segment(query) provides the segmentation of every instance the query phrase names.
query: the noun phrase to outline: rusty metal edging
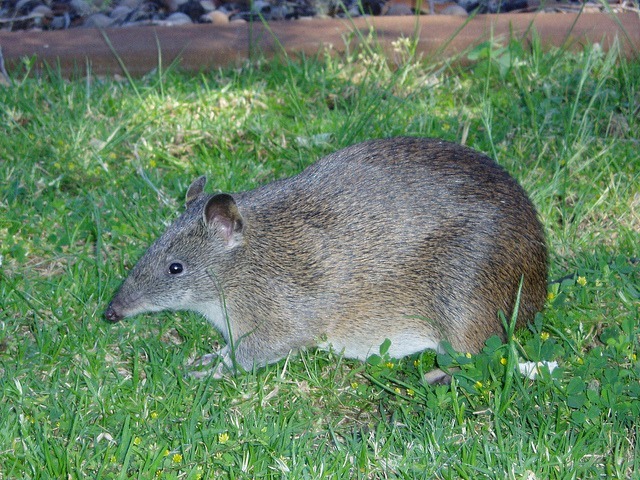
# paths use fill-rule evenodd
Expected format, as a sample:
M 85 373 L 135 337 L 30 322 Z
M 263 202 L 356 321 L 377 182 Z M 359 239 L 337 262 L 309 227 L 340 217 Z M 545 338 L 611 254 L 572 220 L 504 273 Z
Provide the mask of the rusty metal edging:
M 575 14 L 542 13 L 479 15 L 471 19 L 443 15 L 412 17 L 372 17 L 351 19 L 322 19 L 275 22 L 268 24 L 193 25 L 170 27 L 138 27 L 101 30 L 80 28 L 63 31 L 34 31 L 0 32 L 0 43 L 8 71 L 14 68 L 26 57 L 35 57 L 38 69 L 45 63 L 59 67 L 63 75 L 84 74 L 88 65 L 94 75 L 123 73 L 123 67 L 132 75 L 142 75 L 158 67 L 158 47 L 164 67 L 177 60 L 183 69 L 196 70 L 241 64 L 253 55 L 276 56 L 285 52 L 289 55 L 300 53 L 314 55 L 323 48 L 329 47 L 338 52 L 344 51 L 346 38 L 358 39 L 367 36 L 372 26 L 376 39 L 385 51 L 392 51 L 391 43 L 400 37 L 411 37 L 418 32 L 418 52 L 437 58 L 451 56 L 490 38 L 530 38 L 534 30 L 545 46 L 565 46 L 574 49 L 588 43 L 599 43 L 607 50 L 617 38 L 625 57 L 640 57 L 640 16 L 633 11 L 618 14 L 593 13 Z

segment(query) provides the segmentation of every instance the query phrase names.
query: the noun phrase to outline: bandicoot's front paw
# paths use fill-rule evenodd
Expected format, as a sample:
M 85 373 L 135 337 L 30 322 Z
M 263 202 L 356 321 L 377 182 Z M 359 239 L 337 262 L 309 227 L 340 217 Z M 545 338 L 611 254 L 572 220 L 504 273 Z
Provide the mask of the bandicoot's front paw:
M 235 372 L 228 347 L 224 347 L 219 352 L 206 354 L 196 359 L 188 365 L 193 369 L 188 373 L 191 377 L 200 379 L 209 376 L 211 376 L 216 379 L 222 378 L 225 374 Z M 213 368 L 203 369 L 201 368 L 212 364 L 216 364 Z
M 211 354 L 206 354 L 196 359 L 189 364 L 190 367 L 201 367 L 209 365 L 217 360 L 222 360 L 219 354 L 213 353 L 209 353 Z
M 188 375 L 194 378 L 201 379 L 210 376 L 216 379 L 222 378 L 225 370 L 224 358 L 218 354 L 211 353 L 199 357 L 188 365 L 191 369 L 188 373 Z M 218 363 L 213 368 L 201 369 L 216 362 Z

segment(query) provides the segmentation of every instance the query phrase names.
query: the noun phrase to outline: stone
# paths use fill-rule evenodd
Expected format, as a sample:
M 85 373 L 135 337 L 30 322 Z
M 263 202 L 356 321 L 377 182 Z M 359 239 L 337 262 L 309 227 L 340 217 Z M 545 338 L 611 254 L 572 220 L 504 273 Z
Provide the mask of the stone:
M 41 3 L 35 0 L 19 0 L 15 5 L 14 10 L 18 16 L 27 15 L 37 6 Z
M 175 12 L 167 17 L 165 20 L 159 22 L 159 24 L 167 26 L 172 26 L 189 24 L 193 23 L 191 19 L 187 14 L 180 12 Z
M 141 3 L 142 3 L 142 0 L 121 0 L 118 2 L 118 6 L 114 8 L 114 9 L 122 7 L 126 7 L 130 9 L 130 11 L 134 9 L 139 8 Z
M 205 14 L 200 18 L 203 23 L 211 23 L 216 25 L 227 24 L 229 23 L 229 16 L 222 11 L 218 10 L 213 11 Z
M 457 0 L 458 5 L 464 8 L 466 9 L 464 10 L 470 11 L 477 7 L 479 3 L 479 0 Z
M 159 3 L 165 7 L 170 12 L 174 12 L 179 11 L 180 7 L 184 4 L 185 4 L 190 0 L 161 0 Z
M 440 13 L 442 15 L 462 16 L 464 17 L 468 16 L 468 12 L 464 8 L 459 5 L 450 5 L 443 9 Z
M 106 28 L 111 26 L 115 23 L 113 18 L 101 13 L 97 13 L 89 16 L 84 20 L 83 26 L 89 28 Z
M 50 21 L 53 17 L 53 11 L 46 5 L 38 5 L 28 14 L 31 18 L 32 24 L 32 28 L 36 28 L 34 29 L 45 27 L 49 25 Z
M 268 2 L 261 0 L 256 0 L 252 3 L 251 8 L 251 12 L 254 13 L 264 13 L 263 11 L 271 8 L 271 6 Z
M 406 4 L 391 4 L 384 14 L 387 16 L 406 16 L 414 14 L 413 10 Z
M 49 26 L 50 29 L 55 30 L 60 30 L 69 28 L 70 24 L 70 16 L 66 11 L 64 15 L 54 16 Z
M 92 13 L 93 9 L 86 1 L 82 0 L 71 0 L 70 3 L 71 6 L 77 15 L 81 16 L 86 16 Z
M 53 13 L 51 8 L 46 5 L 37 5 L 29 14 L 34 15 L 48 18 L 53 16 Z
M 286 6 L 272 6 L 269 13 L 269 17 L 267 17 L 271 20 L 282 20 L 286 19 L 289 14 L 289 11 Z
M 134 9 L 128 6 L 121 5 L 114 8 L 111 12 L 110 17 L 117 22 L 124 22 L 127 18 L 133 11 Z
M 215 3 L 211 0 L 202 0 L 199 2 L 206 13 L 211 12 L 216 10 L 216 8 Z

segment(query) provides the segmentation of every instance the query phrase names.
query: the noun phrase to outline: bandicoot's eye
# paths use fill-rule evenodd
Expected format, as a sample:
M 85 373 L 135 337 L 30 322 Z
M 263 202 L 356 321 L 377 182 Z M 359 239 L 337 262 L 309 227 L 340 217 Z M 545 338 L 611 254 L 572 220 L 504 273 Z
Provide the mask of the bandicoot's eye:
M 182 273 L 183 271 L 183 266 L 181 263 L 175 262 L 169 266 L 169 273 L 173 275 Z

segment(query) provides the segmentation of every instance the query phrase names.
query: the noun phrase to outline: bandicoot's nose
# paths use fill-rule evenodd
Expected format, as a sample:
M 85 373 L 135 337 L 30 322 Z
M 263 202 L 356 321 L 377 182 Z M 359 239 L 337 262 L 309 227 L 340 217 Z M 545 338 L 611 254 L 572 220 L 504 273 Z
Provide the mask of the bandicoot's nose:
M 118 314 L 114 308 L 110 305 L 109 305 L 107 309 L 104 314 L 104 315 L 107 321 L 114 322 L 120 321 L 123 317 L 122 315 Z

